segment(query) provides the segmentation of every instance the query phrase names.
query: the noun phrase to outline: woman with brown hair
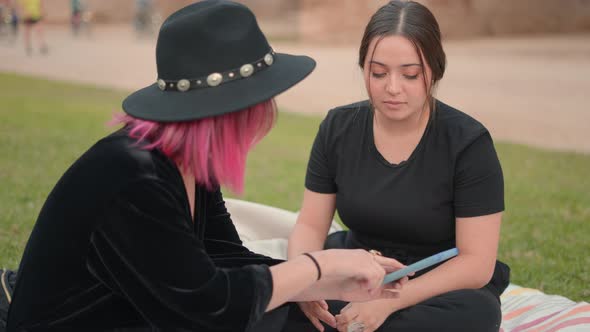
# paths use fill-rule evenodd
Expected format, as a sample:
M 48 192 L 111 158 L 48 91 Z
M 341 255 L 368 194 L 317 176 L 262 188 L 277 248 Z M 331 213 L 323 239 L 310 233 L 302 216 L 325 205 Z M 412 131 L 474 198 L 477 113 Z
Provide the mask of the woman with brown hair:
M 434 92 L 445 71 L 446 59 L 437 20 L 426 7 L 414 1 L 390 1 L 373 15 L 367 26 L 360 46 L 359 59 L 369 100 L 332 109 L 320 126 L 309 160 L 302 208 L 289 243 L 289 257 L 297 257 L 301 253 L 326 247 L 374 249 L 407 265 L 438 252 L 455 247 L 459 249 L 458 256 L 427 271 L 421 271 L 408 282 L 400 298 L 365 302 L 300 302 L 302 312 L 320 332 L 330 326 L 341 331 L 498 331 L 501 320 L 499 296 L 508 283 L 509 268 L 496 260 L 504 202 L 502 171 L 490 134 L 482 124 L 466 114 L 436 99 Z M 336 210 L 349 230 L 326 237 L 329 225 Z

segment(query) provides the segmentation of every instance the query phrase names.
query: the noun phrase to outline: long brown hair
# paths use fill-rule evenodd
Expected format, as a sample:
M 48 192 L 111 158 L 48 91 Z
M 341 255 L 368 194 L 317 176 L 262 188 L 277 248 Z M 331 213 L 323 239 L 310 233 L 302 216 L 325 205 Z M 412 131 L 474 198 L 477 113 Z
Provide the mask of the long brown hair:
M 394 0 L 383 6 L 374 13 L 367 25 L 360 45 L 358 65 L 363 69 L 370 44 L 374 39 L 378 38 L 375 48 L 381 39 L 388 36 L 397 35 L 407 38 L 414 46 L 422 66 L 422 74 L 427 92 L 430 111 L 434 112 L 434 103 L 433 90 L 444 75 L 446 64 L 446 57 L 442 45 L 439 25 L 431 11 L 423 5 L 414 1 L 406 1 Z M 425 68 L 422 58 L 423 57 L 432 71 L 431 82 L 427 82 Z

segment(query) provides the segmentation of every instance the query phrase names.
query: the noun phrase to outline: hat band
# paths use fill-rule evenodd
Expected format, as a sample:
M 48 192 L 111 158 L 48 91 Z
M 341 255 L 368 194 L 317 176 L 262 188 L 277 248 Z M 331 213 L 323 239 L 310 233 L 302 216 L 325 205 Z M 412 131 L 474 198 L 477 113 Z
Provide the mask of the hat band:
M 253 62 L 242 65 L 241 67 L 222 72 L 217 72 L 196 78 L 175 80 L 165 80 L 161 78 L 157 79 L 157 84 L 160 90 L 165 91 L 177 91 L 184 92 L 193 89 L 201 89 L 215 87 L 219 85 L 249 77 L 273 65 L 275 53 L 272 49 L 264 57 Z

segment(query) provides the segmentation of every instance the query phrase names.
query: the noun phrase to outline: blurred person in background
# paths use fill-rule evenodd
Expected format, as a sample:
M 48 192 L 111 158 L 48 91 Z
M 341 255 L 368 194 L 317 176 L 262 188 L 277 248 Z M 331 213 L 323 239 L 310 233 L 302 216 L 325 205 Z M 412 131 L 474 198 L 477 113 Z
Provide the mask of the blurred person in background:
M 305 78 L 316 67 L 312 58 L 274 52 L 260 30 L 252 12 L 243 5 L 228 1 L 209 0 L 190 5 L 171 15 L 161 27 L 156 48 L 158 81 L 129 95 L 123 102 L 123 113 L 113 119 L 124 127 L 97 142 L 66 171 L 47 198 L 29 238 L 18 270 L 7 321 L 7 332 L 26 331 L 281 331 L 289 310 L 285 302 L 330 299 L 358 301 L 399 296 L 398 289 L 405 281 L 382 286 L 384 273 L 404 267 L 394 259 L 376 256 L 363 249 L 318 250 L 293 257 L 285 262 L 253 253 L 243 246 L 223 200 L 221 185 L 239 194 L 243 189 L 246 160 L 249 151 L 273 126 L 277 110 L 273 98 Z M 10 284 L 14 274 L 1 271 L 2 285 Z
M 14 41 L 16 40 L 18 35 L 19 19 L 18 12 L 15 3 L 16 0 L 8 0 L 11 4 L 10 24 L 12 31 L 12 40 Z
M 360 46 L 358 63 L 362 71 L 369 100 L 332 109 L 321 124 L 313 146 L 308 165 L 301 211 L 289 242 L 289 257 L 297 257 L 300 253 L 327 248 L 355 248 L 374 249 L 405 264 L 410 264 L 441 251 L 457 247 L 460 255 L 431 269 L 422 271 L 409 281 L 400 298 L 365 302 L 306 302 L 300 304 L 302 325 L 292 331 L 333 330 L 352 332 L 459 331 L 498 332 L 501 322 L 500 295 L 509 283 L 509 267 L 496 260 L 504 202 L 503 175 L 490 133 L 480 122 L 435 98 L 434 92 L 445 71 L 446 63 L 438 22 L 426 7 L 414 1 L 391 1 L 376 12 L 367 25 Z M 349 230 L 327 235 L 335 210 Z
M 10 12 L 9 1 L 7 0 L 0 0 L 0 34 L 5 34 L 7 29 L 9 29 L 7 27 L 10 21 Z
M 92 33 L 92 25 L 93 13 L 88 7 L 86 1 L 82 0 L 71 0 L 71 22 L 72 34 L 76 37 L 83 33 L 88 37 L 90 37 Z
M 0 0 L 0 34 L 8 40 L 11 44 L 15 42 L 17 38 L 18 34 L 18 26 L 19 22 L 18 17 L 18 13 L 16 7 L 15 0 Z
M 70 4 L 71 6 L 71 22 L 72 32 L 74 36 L 78 35 L 82 19 L 83 7 L 82 0 L 71 0 Z
M 134 22 L 134 26 L 136 33 L 138 37 L 149 37 L 154 35 L 157 31 L 161 21 L 161 17 L 157 10 L 153 0 L 136 0 L 136 12 Z
M 33 51 L 32 39 L 32 35 L 35 34 L 38 44 L 39 50 L 41 54 L 47 54 L 49 50 L 44 34 L 43 19 L 43 15 L 45 11 L 44 4 L 44 0 L 18 0 L 20 7 L 22 21 L 24 25 L 24 36 L 25 48 L 27 55 L 31 55 Z

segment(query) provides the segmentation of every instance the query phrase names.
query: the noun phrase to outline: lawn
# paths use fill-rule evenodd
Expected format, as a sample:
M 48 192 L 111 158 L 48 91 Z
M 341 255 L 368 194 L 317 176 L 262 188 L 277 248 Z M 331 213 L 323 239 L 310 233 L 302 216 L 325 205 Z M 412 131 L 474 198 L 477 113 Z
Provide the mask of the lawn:
M 113 129 L 104 125 L 119 108 L 124 92 L 43 80 L 8 74 L 0 74 L 0 266 L 16 268 L 30 231 L 47 194 L 64 171 L 76 158 L 99 138 Z M 561 294 L 576 300 L 590 300 L 590 159 L 590 155 L 548 151 L 514 144 L 496 143 L 505 174 L 507 208 L 503 224 L 499 258 L 511 266 L 513 283 L 540 289 L 548 293 Z M 240 198 L 292 210 L 298 210 L 301 198 L 305 168 L 310 147 L 321 118 L 297 115 L 282 112 L 276 127 L 266 139 L 254 150 L 249 159 L 245 194 Z

